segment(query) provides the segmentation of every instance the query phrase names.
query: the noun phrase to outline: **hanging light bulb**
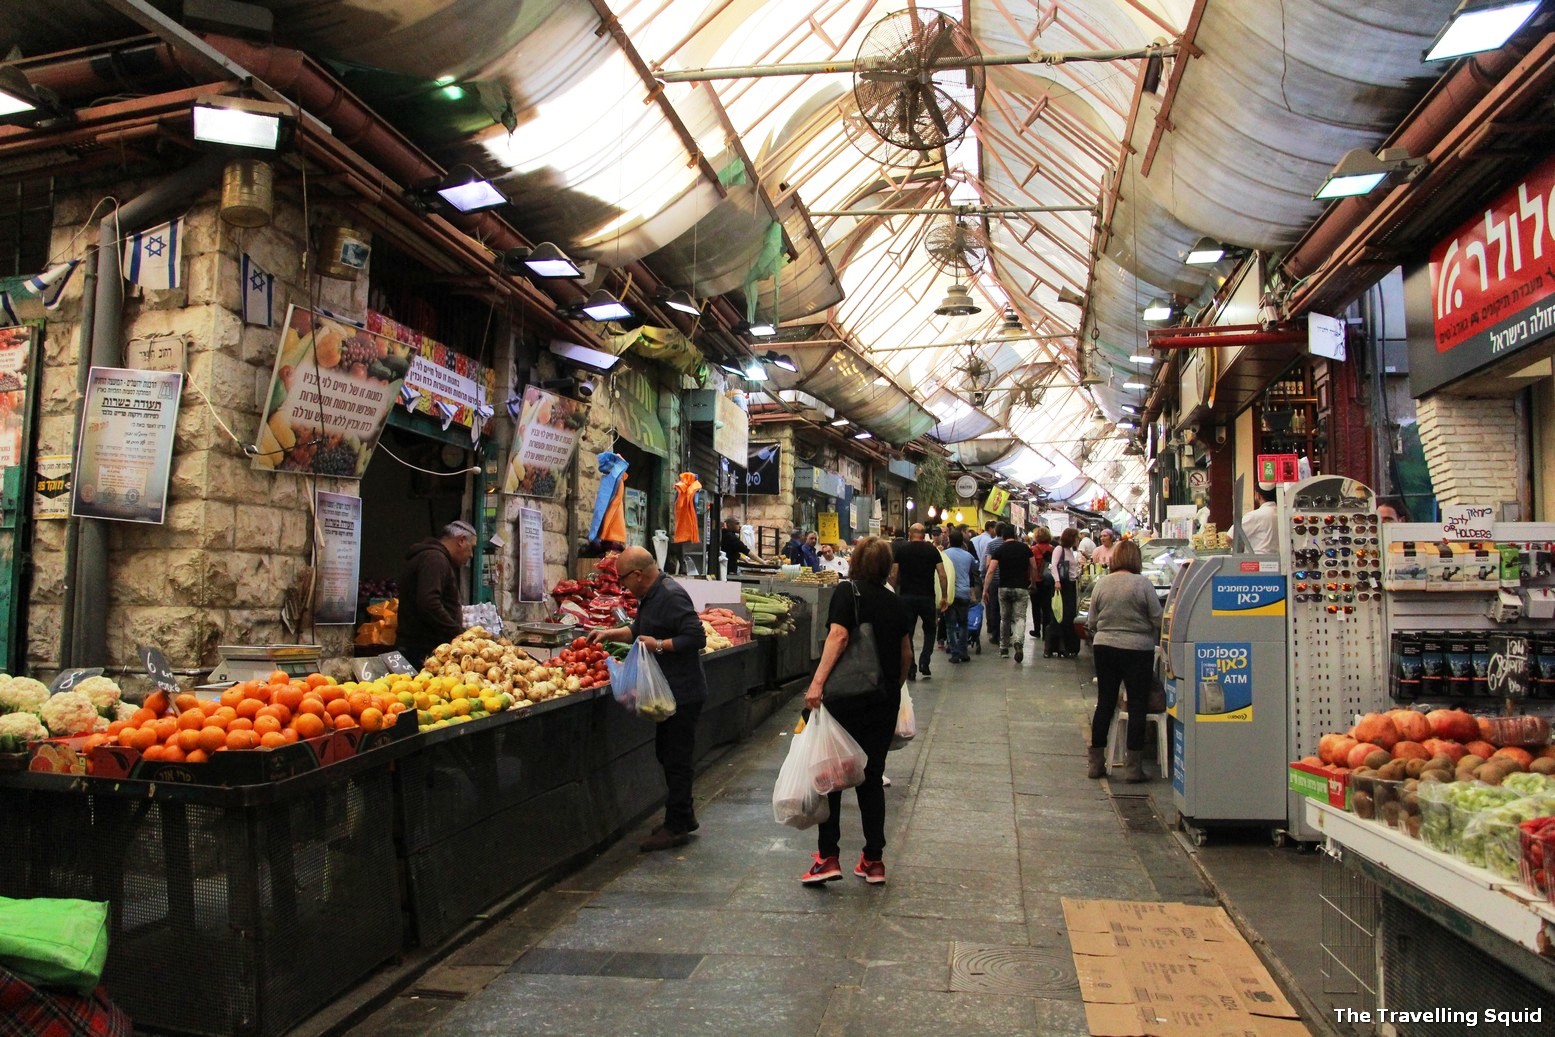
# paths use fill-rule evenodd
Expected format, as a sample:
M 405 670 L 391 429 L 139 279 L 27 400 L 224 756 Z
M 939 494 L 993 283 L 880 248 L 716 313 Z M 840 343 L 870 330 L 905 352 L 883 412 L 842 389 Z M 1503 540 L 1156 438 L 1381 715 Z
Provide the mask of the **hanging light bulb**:
M 927 516 L 931 521 L 937 517 L 937 510 L 935 506 L 931 504 L 927 510 Z

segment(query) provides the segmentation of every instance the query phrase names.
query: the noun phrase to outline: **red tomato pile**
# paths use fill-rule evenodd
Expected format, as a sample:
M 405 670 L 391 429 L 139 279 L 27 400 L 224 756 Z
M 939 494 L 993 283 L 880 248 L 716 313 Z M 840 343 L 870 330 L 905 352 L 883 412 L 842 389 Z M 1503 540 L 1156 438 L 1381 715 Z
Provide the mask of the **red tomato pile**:
M 556 654 L 553 661 L 563 667 L 565 676 L 577 676 L 583 689 L 606 686 L 610 683 L 605 660 L 610 656 L 601 646 L 589 644 L 585 638 L 580 637 L 573 640 L 568 648 Z

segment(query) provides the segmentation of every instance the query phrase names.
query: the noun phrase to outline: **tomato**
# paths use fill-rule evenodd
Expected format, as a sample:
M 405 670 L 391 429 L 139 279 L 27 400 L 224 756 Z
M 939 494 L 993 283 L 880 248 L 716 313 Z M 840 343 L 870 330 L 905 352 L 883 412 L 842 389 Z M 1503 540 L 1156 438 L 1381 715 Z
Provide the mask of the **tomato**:
M 579 637 L 574 639 L 570 647 L 575 650 L 585 648 L 588 643 L 586 637 Z

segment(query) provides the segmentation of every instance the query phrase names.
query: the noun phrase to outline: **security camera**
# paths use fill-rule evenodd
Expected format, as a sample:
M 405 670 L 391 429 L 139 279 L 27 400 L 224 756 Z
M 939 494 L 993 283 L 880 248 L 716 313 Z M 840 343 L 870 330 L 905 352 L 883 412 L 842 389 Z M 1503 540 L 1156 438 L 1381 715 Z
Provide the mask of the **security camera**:
M 1228 437 L 1228 429 L 1223 425 L 1216 427 L 1214 431 L 1214 441 L 1217 446 L 1224 445 Z
M 575 390 L 576 395 L 581 399 L 588 399 L 592 397 L 596 390 L 596 383 L 590 378 L 586 376 L 582 376 L 577 379 Z

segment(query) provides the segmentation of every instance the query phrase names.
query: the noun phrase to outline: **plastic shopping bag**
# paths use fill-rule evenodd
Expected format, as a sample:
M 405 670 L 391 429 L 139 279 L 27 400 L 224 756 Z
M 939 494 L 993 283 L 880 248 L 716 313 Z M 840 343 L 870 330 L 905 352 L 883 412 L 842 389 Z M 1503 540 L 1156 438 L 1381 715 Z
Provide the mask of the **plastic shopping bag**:
M 828 712 L 823 704 L 813 711 L 805 733 L 807 756 L 806 770 L 816 792 L 824 794 L 856 786 L 862 783 L 868 755 L 834 717 Z
M 916 721 L 914 709 L 910 694 L 904 685 L 901 694 L 901 701 L 895 731 L 889 748 L 893 750 L 903 747 L 916 736 Z
M 618 702 L 638 715 L 660 723 L 676 713 L 676 705 L 674 697 L 656 659 L 640 640 L 633 647 L 620 667 L 606 667 L 611 677 L 612 693 Z
M 815 791 L 807 770 L 808 749 L 806 745 L 808 733 L 802 732 L 792 739 L 789 751 L 780 772 L 774 789 L 773 800 L 774 820 L 781 824 L 802 830 L 823 822 L 829 818 L 829 803 L 827 797 Z

